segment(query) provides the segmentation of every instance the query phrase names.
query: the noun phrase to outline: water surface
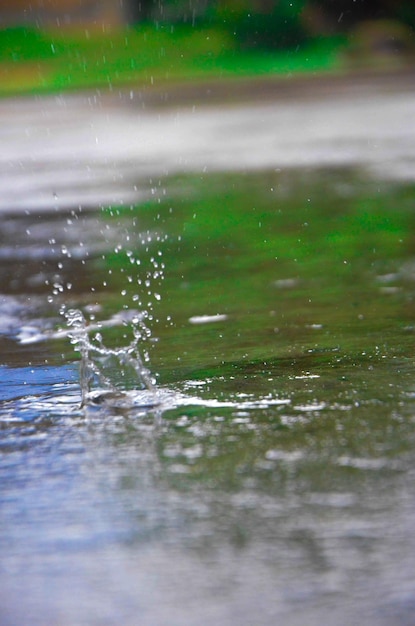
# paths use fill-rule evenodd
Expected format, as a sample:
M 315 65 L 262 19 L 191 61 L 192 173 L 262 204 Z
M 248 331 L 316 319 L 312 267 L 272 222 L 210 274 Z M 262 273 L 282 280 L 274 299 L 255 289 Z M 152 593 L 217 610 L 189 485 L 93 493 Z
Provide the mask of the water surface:
M 0 596 L 1 624 L 54 624 L 227 625 L 314 624 L 412 624 L 415 605 L 414 568 L 414 418 L 415 388 L 413 380 L 415 253 L 413 236 L 415 187 L 408 174 L 413 156 L 395 128 L 366 154 L 352 148 L 367 140 L 356 100 L 345 98 L 342 105 L 360 138 L 345 132 L 340 147 L 333 123 L 326 121 L 330 150 L 319 160 L 290 128 L 308 161 L 283 165 L 276 150 L 262 160 L 264 147 L 253 129 L 237 136 L 250 159 L 225 156 L 220 142 L 205 150 L 205 172 L 190 156 L 185 165 L 145 168 L 135 153 L 127 153 L 125 177 L 108 180 L 108 163 L 119 173 L 123 165 L 114 152 L 93 161 L 82 194 L 77 182 L 88 160 L 50 126 L 51 143 L 62 151 L 54 163 L 52 187 L 43 145 L 38 155 L 1 152 L 13 176 L 17 194 L 4 195 L 0 228 L 0 351 L 0 471 L 1 475 Z M 141 328 L 140 354 L 156 382 L 156 407 L 99 403 L 81 406 L 79 355 L 70 343 L 64 313 L 71 309 L 81 309 L 90 326 L 90 338 L 111 350 L 130 345 L 135 327 Z M 142 393 L 143 383 L 125 362 L 92 354 L 96 365 L 120 392 Z M 406 93 L 380 95 L 373 106 L 380 117 L 369 133 L 369 145 L 390 113 L 399 125 L 400 103 L 414 104 Z M 212 109 L 204 112 L 219 135 L 227 119 L 251 119 L 254 130 L 259 110 L 251 106 L 214 118 Z M 66 101 L 68 142 L 80 113 L 98 123 L 101 111 Z M 24 102 L 12 114 L 30 129 L 34 127 Z M 183 112 L 179 122 L 193 140 L 194 113 Z M 95 176 L 104 162 L 108 187 L 103 188 Z M 125 112 L 113 104 L 114 131 Z M 332 154 L 350 154 L 346 162 L 330 163 Z M 315 116 L 329 106 L 314 100 Z M 52 116 L 46 102 L 40 102 L 45 119 Z M 169 129 L 169 110 L 158 124 Z M 396 168 L 384 175 L 394 154 Z M 309 102 L 292 104 L 303 113 Z M 20 135 L 22 127 L 13 126 L 8 134 Z M 273 115 L 278 119 L 278 103 L 273 103 Z M 138 115 L 133 123 L 144 132 Z M 158 153 L 166 154 L 159 138 Z

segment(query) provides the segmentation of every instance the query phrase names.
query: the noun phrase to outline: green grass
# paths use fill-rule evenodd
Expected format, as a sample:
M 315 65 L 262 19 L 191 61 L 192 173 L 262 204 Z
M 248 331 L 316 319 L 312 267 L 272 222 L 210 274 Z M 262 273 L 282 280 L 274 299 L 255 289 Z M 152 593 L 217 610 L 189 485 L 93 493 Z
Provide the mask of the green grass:
M 104 34 L 84 32 L 76 35 L 62 32 L 44 32 L 22 28 L 0 30 L 0 95 L 28 92 L 55 91 L 93 87 L 113 87 L 121 85 L 143 86 L 195 79 L 238 76 L 251 76 L 334 70 L 338 69 L 344 42 L 338 38 L 315 40 L 295 50 L 271 51 L 241 51 L 229 32 L 215 28 L 194 29 L 188 26 L 174 27 L 142 26 Z

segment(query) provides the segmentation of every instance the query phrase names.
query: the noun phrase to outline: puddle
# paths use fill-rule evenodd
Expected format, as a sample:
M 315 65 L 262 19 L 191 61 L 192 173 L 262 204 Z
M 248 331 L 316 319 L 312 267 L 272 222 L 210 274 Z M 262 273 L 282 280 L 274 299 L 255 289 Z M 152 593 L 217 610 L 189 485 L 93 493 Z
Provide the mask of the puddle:
M 414 404 L 413 361 L 415 273 L 412 94 L 409 87 L 377 94 L 367 86 L 358 93 L 325 93 L 325 98 L 275 99 L 238 106 L 140 110 L 117 98 L 90 101 L 86 95 L 2 103 L 0 254 L 0 445 L 1 505 L 0 620 L 2 624 L 138 624 L 252 626 L 363 622 L 371 626 L 411 623 L 414 597 Z

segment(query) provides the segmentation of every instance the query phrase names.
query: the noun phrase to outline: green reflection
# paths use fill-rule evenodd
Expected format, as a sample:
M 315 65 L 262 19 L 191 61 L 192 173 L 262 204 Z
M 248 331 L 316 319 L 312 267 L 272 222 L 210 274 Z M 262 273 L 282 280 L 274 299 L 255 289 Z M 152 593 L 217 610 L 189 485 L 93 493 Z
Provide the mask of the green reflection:
M 144 278 L 149 259 L 159 250 L 165 267 L 163 284 L 156 287 L 163 297 L 154 306 L 156 320 L 152 325 L 153 334 L 161 339 L 152 356 L 155 367 L 170 378 L 171 368 L 201 369 L 227 362 L 260 361 L 326 352 L 334 362 L 336 354 L 357 359 L 358 355 L 407 354 L 411 338 L 410 326 L 413 313 L 412 248 L 414 186 L 369 182 L 356 171 L 240 173 L 168 178 L 160 181 L 154 199 L 137 206 L 108 213 L 109 223 L 122 223 L 131 235 L 129 244 L 141 264 L 135 271 L 133 285 L 128 286 L 125 276 L 130 265 L 126 254 L 106 254 L 105 267 L 112 269 L 120 290 L 127 288 L 130 294 L 137 292 L 136 277 Z M 149 245 L 133 244 L 137 231 L 158 233 Z M 192 323 L 192 317 L 227 315 L 214 323 Z M 170 315 L 174 326 L 165 323 Z
M 268 490 L 292 471 L 306 490 L 316 481 L 322 489 L 345 483 L 345 490 L 352 476 L 371 468 L 349 465 L 349 458 L 378 459 L 380 471 L 385 460 L 408 454 L 413 442 L 412 408 L 413 296 L 413 186 L 374 182 L 351 170 L 324 170 L 318 171 L 240 173 L 171 177 L 158 181 L 151 200 L 133 207 L 107 209 L 101 217 L 109 226 L 129 234 L 122 247 L 101 257 L 101 273 L 112 272 L 108 293 L 102 292 L 102 303 L 113 311 L 132 304 L 138 293 L 143 303 L 144 280 L 150 276 L 150 293 L 159 292 L 162 300 L 148 302 L 149 329 L 158 342 L 150 346 L 151 369 L 159 374 L 159 382 L 207 403 L 203 406 L 184 406 L 163 413 L 165 429 L 159 438 L 157 455 L 168 481 L 183 486 L 201 481 L 228 489 L 241 489 L 252 478 Z M 112 328 L 109 336 L 114 343 L 125 342 L 125 329 Z M 164 265 L 162 275 L 153 281 L 154 258 Z

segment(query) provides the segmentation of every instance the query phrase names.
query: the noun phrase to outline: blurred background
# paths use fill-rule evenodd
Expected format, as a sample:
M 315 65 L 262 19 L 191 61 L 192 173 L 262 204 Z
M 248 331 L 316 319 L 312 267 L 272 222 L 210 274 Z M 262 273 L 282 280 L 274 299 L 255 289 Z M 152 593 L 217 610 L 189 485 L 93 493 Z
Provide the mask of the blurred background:
M 415 15 L 412 2 L 384 0 L 190 0 L 186 1 L 156 0 L 34 0 L 30 2 L 0 0 L 0 91 L 4 93 L 44 89 L 74 88 L 91 85 L 160 81 L 229 75 L 260 75 L 287 72 L 307 72 L 320 70 L 343 71 L 351 68 L 394 69 L 413 63 L 415 46 L 414 37 Z

